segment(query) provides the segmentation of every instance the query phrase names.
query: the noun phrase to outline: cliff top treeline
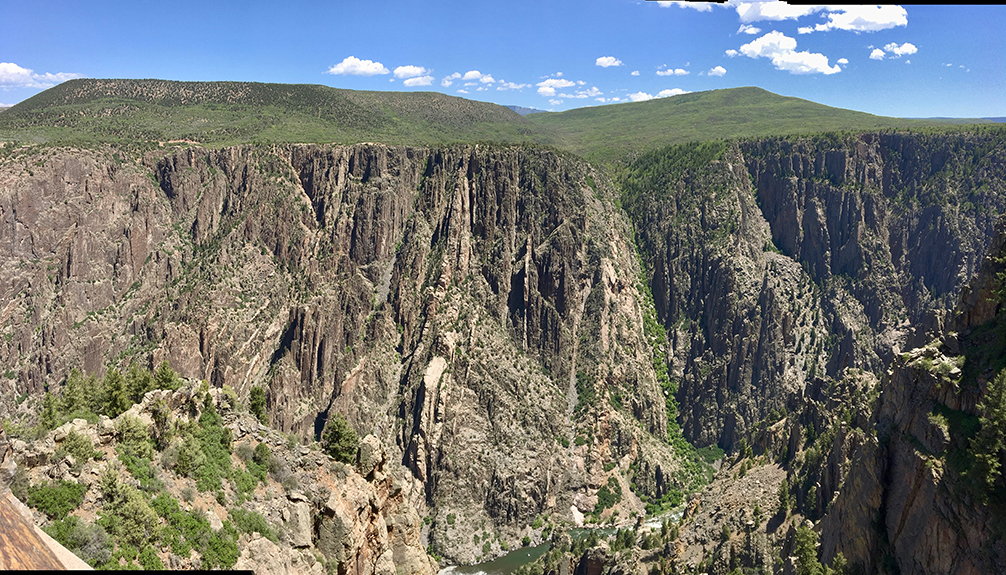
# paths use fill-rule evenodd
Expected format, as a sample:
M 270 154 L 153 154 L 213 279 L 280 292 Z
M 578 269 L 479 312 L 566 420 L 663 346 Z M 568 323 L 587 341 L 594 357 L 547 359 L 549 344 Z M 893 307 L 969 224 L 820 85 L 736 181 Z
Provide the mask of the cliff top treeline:
M 45 143 L 86 144 L 104 142 L 155 144 L 179 139 L 213 146 L 252 142 L 331 142 L 347 144 L 371 141 L 416 145 L 484 141 L 551 145 L 602 163 L 623 163 L 654 147 L 691 141 L 728 138 L 811 133 L 838 130 L 877 130 L 946 125 L 949 120 L 912 120 L 883 117 L 831 107 L 750 87 L 700 92 L 642 102 L 583 108 L 560 113 L 535 114 L 524 118 L 506 107 L 432 92 L 388 92 L 344 90 L 318 85 L 297 85 L 236 82 L 181 82 L 158 80 L 79 79 L 66 82 L 19 103 L 0 116 L 0 140 Z

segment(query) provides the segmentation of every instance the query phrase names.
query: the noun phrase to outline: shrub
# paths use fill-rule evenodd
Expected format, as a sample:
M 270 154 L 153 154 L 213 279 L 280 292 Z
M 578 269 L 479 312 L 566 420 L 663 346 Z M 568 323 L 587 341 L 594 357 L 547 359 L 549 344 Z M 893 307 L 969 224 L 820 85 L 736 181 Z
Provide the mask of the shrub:
M 212 533 L 202 554 L 203 567 L 211 569 L 217 567 L 228 569 L 235 564 L 239 555 L 236 543 L 238 532 L 229 521 L 225 521 L 222 528 Z
M 148 370 L 140 368 L 135 362 L 131 362 L 125 376 L 125 387 L 132 403 L 140 403 L 147 392 L 154 389 L 154 379 Z
M 73 553 L 93 567 L 105 564 L 109 561 L 112 555 L 112 546 L 109 536 L 101 526 L 97 524 L 88 525 L 75 516 L 68 516 L 62 519 L 55 520 L 48 526 L 43 528 L 45 532 Z
M 268 425 L 268 416 L 266 411 L 267 401 L 265 390 L 262 387 L 256 386 L 251 388 L 249 398 L 249 412 L 253 415 L 264 425 Z
M 355 463 L 359 442 L 358 436 L 355 431 L 346 421 L 341 413 L 335 413 L 328 423 L 322 436 L 322 446 L 325 452 L 338 461 L 349 464 Z
M 121 455 L 127 455 L 147 459 L 153 458 L 154 452 L 147 426 L 139 418 L 128 415 L 119 420 L 116 426 L 118 437 L 117 452 Z
M 150 405 L 150 411 L 154 423 L 152 437 L 155 446 L 158 451 L 163 451 L 170 445 L 174 435 L 173 422 L 173 416 L 170 409 L 163 399 L 158 399 Z
M 67 516 L 71 511 L 79 507 L 88 486 L 68 481 L 62 480 L 58 482 L 49 482 L 43 485 L 30 486 L 27 504 L 46 514 L 50 519 Z
M 146 570 L 163 570 L 164 566 L 153 547 L 148 543 L 139 554 L 138 559 L 141 566 Z
M 262 515 L 255 511 L 251 511 L 240 508 L 233 508 L 228 511 L 229 518 L 237 529 L 246 533 L 258 532 L 264 537 L 276 543 L 278 539 L 275 533 Z

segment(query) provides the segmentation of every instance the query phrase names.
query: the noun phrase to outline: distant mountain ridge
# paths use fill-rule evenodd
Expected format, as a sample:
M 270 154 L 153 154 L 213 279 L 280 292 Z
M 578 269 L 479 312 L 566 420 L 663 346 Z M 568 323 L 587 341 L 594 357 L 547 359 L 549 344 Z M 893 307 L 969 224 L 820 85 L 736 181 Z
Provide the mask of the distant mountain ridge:
M 330 143 L 349 144 L 378 141 L 398 145 L 433 145 L 476 142 L 525 143 L 552 146 L 600 163 L 623 165 L 650 149 L 693 141 L 817 133 L 829 131 L 907 129 L 984 121 L 980 120 L 908 119 L 877 116 L 828 106 L 751 87 L 698 92 L 641 102 L 581 108 L 559 113 L 541 113 L 528 107 L 496 105 L 432 92 L 390 92 L 345 90 L 319 85 L 234 82 L 184 82 L 149 79 L 76 79 L 60 84 L 12 107 L 0 116 L 0 139 L 29 142 L 100 143 L 112 142 L 150 148 L 160 142 L 187 141 L 212 146 L 252 143 Z

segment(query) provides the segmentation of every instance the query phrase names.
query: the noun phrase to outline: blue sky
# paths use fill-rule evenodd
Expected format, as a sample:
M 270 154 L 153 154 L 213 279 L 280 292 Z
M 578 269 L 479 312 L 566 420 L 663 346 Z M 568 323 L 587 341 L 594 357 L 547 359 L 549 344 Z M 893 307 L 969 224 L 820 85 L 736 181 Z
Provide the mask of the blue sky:
M 68 78 L 153 78 L 194 81 L 224 80 L 318 84 L 360 90 L 432 90 L 473 99 L 556 111 L 722 88 L 753 86 L 838 107 L 897 117 L 1006 117 L 1006 6 L 790 6 L 782 2 L 675 3 L 634 0 L 385 1 L 271 2 L 251 0 L 94 1 L 0 0 L 0 104 L 14 104 Z

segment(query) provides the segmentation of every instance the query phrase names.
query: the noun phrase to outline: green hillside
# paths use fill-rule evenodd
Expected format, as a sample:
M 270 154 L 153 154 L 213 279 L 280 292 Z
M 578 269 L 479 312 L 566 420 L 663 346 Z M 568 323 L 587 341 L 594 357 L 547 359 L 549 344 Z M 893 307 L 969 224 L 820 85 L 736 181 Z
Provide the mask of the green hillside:
M 368 141 L 417 144 L 485 140 L 524 141 L 536 130 L 520 115 L 502 106 L 430 92 L 369 92 L 337 89 L 318 85 L 295 85 L 228 82 L 178 82 L 158 80 L 105 80 L 83 79 L 68 81 L 24 101 L 5 112 L 0 123 L 0 139 L 34 142 L 150 142 L 174 140 L 193 140 L 205 145 L 223 145 L 247 142 L 329 142 L 350 143 Z
M 627 163 L 644 151 L 665 145 L 704 140 L 814 133 L 849 130 L 874 130 L 944 125 L 954 121 L 940 119 L 912 120 L 877 116 L 823 105 L 797 98 L 781 96 L 756 87 L 745 87 L 693 93 L 641 102 L 582 108 L 559 113 L 538 114 L 527 116 L 528 121 L 550 134 L 557 146 L 583 156 L 592 161 Z
M 430 92 L 389 92 L 344 90 L 324 86 L 227 82 L 179 82 L 159 80 L 117 80 L 77 79 L 60 84 L 0 113 L 0 141 L 87 145 L 101 142 L 146 146 L 179 139 L 213 147 L 248 142 L 317 142 L 354 143 L 368 141 L 418 145 L 483 141 L 552 145 L 602 164 L 626 164 L 641 153 L 662 146 L 692 141 L 850 130 L 874 130 L 946 125 L 954 120 L 888 118 L 831 107 L 754 88 L 738 88 L 694 93 L 648 101 L 577 109 L 560 113 L 540 113 L 522 116 L 507 107 Z

